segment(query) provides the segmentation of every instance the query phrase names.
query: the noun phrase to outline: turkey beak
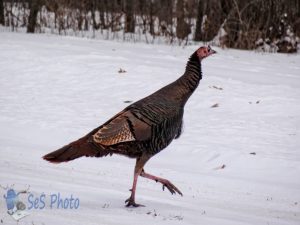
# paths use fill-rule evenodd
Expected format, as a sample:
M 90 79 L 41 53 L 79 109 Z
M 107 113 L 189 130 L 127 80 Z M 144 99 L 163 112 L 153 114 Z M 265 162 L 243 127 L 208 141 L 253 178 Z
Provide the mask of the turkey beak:
M 215 50 L 211 49 L 211 54 L 213 54 L 217 53 Z
M 209 55 L 217 53 L 215 50 L 213 50 L 209 45 L 208 48 Z

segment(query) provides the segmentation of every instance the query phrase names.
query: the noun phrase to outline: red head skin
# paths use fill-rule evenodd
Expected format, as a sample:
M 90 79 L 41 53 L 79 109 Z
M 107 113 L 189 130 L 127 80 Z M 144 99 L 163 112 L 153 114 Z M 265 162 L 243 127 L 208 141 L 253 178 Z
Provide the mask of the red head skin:
M 212 47 L 208 46 L 202 46 L 204 47 L 200 47 L 197 51 L 197 54 L 199 58 L 200 61 L 205 58 L 211 55 L 216 53 L 216 51 L 210 48 Z

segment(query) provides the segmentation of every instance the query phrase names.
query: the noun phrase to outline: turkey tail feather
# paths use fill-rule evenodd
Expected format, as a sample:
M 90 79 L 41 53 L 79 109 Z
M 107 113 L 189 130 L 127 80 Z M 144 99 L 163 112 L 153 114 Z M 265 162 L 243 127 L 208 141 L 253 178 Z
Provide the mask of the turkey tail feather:
M 96 150 L 92 143 L 88 142 L 88 138 L 84 137 L 61 148 L 57 150 L 43 156 L 43 159 L 48 161 L 52 163 L 56 163 L 67 162 L 83 156 L 90 157 L 101 157 L 105 155 L 109 154 L 109 152 Z
M 44 156 L 42 158 L 50 162 L 55 163 L 65 162 L 81 157 L 85 155 L 81 150 L 77 148 L 77 149 L 72 146 L 69 145 L 65 146 Z

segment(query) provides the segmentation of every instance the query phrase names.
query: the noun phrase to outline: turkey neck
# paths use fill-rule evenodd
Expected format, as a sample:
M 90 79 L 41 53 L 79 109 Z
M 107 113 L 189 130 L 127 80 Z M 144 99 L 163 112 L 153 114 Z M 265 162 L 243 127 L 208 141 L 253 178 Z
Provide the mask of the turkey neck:
M 196 51 L 189 59 L 187 63 L 185 73 L 178 79 L 177 80 L 158 91 L 158 93 L 160 93 L 164 96 L 168 96 L 168 98 L 173 100 L 178 103 L 180 103 L 180 106 L 183 107 L 196 88 L 197 88 L 201 79 L 202 79 L 201 62 L 198 57 Z

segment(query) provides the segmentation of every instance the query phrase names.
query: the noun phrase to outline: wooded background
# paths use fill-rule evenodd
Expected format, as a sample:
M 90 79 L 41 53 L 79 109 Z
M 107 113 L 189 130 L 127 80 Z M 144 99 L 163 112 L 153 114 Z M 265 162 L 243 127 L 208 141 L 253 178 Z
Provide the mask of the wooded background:
M 300 34 L 300 0 L 197 0 L 8 0 L 10 1 L 0 0 L 0 24 L 14 31 L 24 28 L 28 32 L 48 32 L 66 35 L 70 34 L 82 36 L 88 33 L 94 37 L 104 35 L 109 39 L 120 37 L 124 39 L 143 40 L 147 42 L 155 42 L 155 40 L 163 40 L 168 43 L 188 44 L 193 41 L 211 42 L 222 47 L 245 49 L 261 49 L 267 51 L 287 52 L 289 53 L 296 52 Z

